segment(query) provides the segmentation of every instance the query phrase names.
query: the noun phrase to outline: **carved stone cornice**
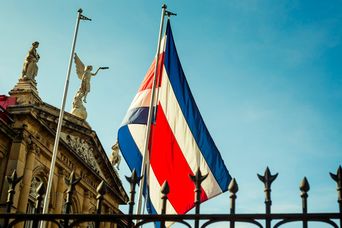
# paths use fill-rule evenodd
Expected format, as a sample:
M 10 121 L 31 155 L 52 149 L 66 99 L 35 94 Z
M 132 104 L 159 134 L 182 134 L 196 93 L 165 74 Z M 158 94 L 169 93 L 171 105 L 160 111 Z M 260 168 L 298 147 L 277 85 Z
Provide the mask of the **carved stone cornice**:
M 96 159 L 94 155 L 94 150 L 93 146 L 84 139 L 79 137 L 74 136 L 62 133 L 61 137 L 82 159 L 84 161 L 97 173 L 103 176 L 101 172 L 100 173 L 100 168 L 96 161 Z

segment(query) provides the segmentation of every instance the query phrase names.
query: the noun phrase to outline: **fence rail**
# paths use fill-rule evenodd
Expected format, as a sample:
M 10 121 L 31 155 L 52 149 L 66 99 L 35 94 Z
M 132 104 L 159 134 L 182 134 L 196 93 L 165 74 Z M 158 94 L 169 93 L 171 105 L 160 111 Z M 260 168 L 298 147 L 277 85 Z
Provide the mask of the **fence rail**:
M 10 213 L 13 203 L 13 198 L 15 194 L 15 188 L 22 178 L 17 176 L 16 171 L 10 176 L 6 177 L 9 187 L 6 205 L 6 213 L 0 213 L 0 227 L 11 227 L 24 222 L 31 222 L 31 227 L 37 227 L 41 221 L 47 221 L 52 223 L 59 227 L 77 227 L 85 223 L 90 224 L 96 228 L 104 226 L 104 223 L 109 224 L 115 224 L 119 227 L 140 227 L 144 225 L 158 222 L 161 227 L 165 227 L 165 222 L 174 222 L 182 224 L 185 227 L 213 227 L 218 223 L 226 223 L 230 228 L 234 228 L 237 223 L 253 224 L 256 227 L 276 228 L 292 222 L 301 222 L 303 228 L 307 228 L 309 222 L 320 222 L 335 228 L 342 227 L 342 169 L 340 165 L 336 174 L 330 173 L 331 178 L 336 182 L 337 186 L 339 212 L 333 213 L 307 213 L 307 200 L 310 187 L 308 180 L 304 177 L 299 187 L 301 192 L 302 204 L 302 213 L 271 213 L 271 207 L 272 203 L 271 198 L 271 188 L 272 182 L 276 179 L 278 174 L 272 175 L 268 167 L 266 169 L 264 175 L 257 176 L 264 185 L 265 199 L 265 213 L 257 214 L 235 214 L 236 195 L 238 191 L 238 186 L 234 177 L 229 185 L 230 199 L 230 214 L 201 214 L 199 197 L 201 193 L 200 183 L 207 177 L 198 170 L 191 178 L 195 185 L 195 214 L 175 215 L 165 214 L 166 210 L 166 200 L 170 190 L 166 181 L 163 185 L 162 192 L 162 207 L 160 215 L 141 215 L 133 214 L 135 193 L 136 186 L 140 179 L 134 169 L 131 176 L 126 178 L 130 185 L 130 193 L 129 210 L 128 214 L 101 214 L 102 202 L 103 198 L 106 193 L 106 188 L 104 182 L 100 183 L 97 189 L 97 202 L 95 214 L 70 214 L 71 204 L 71 200 L 74 193 L 75 186 L 81 179 L 76 177 L 73 171 L 70 176 L 66 181 L 68 186 L 66 201 L 64 207 L 65 214 L 41 214 L 40 210 L 45 190 L 42 183 L 37 189 L 37 194 L 34 214 L 28 214 Z

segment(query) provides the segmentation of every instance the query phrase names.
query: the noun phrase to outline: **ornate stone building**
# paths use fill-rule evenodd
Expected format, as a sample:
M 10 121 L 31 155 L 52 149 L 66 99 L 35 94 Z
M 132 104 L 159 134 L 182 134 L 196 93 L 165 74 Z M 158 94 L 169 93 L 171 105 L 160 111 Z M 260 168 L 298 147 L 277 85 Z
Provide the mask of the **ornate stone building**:
M 8 188 L 5 176 L 11 175 L 14 169 L 19 176 L 24 176 L 21 182 L 17 187 L 12 212 L 23 213 L 31 212 L 34 204 L 35 190 L 40 182 L 47 183 L 59 113 L 59 109 L 43 102 L 38 93 L 35 79 L 29 78 L 20 78 L 18 82 L 10 92 L 8 96 L 0 96 L 0 202 L 2 206 L 0 210 L 4 213 L 4 204 L 6 200 Z M 127 204 L 128 198 L 116 171 L 109 160 L 96 133 L 85 120 L 66 112 L 64 118 L 50 198 L 49 213 L 62 213 L 66 194 L 65 177 L 68 177 L 73 170 L 77 177 L 82 177 L 81 181 L 76 186 L 76 191 L 72 200 L 72 213 L 94 213 L 96 204 L 96 188 L 102 180 L 106 183 L 107 191 L 104 200 L 103 213 L 121 213 L 118 208 L 120 204 Z

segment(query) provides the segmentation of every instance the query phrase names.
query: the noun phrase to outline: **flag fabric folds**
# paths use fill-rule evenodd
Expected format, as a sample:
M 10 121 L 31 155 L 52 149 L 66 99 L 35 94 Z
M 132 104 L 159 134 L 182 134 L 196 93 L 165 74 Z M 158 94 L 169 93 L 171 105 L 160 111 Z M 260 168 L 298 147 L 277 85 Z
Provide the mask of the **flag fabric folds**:
M 167 214 L 183 214 L 194 207 L 194 184 L 188 175 L 194 175 L 199 166 L 202 173 L 209 175 L 201 184 L 202 191 L 201 198 L 202 202 L 223 192 L 227 191 L 231 177 L 214 142 L 209 133 L 196 104 L 184 74 L 176 49 L 169 21 L 168 21 L 160 58 L 157 74 L 155 114 L 151 129 L 151 134 L 148 148 L 150 159 L 148 184 L 149 188 L 149 198 L 151 205 L 151 213 L 161 213 L 161 187 L 166 179 L 170 187 L 170 192 L 168 196 L 167 209 Z M 147 122 L 155 65 L 155 60 L 147 72 L 146 76 L 130 106 L 118 133 L 118 138 L 120 149 L 130 169 L 136 169 L 140 173 L 147 126 Z

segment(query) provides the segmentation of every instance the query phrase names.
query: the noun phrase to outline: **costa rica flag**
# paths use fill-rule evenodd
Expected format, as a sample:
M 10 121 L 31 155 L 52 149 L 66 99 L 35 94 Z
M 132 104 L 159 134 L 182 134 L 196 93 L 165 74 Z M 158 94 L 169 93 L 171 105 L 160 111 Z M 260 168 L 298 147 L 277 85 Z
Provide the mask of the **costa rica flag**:
M 149 152 L 149 174 L 147 182 L 149 187 L 148 196 L 151 213 L 161 213 L 161 185 L 167 180 L 170 188 L 167 204 L 167 214 L 183 214 L 194 207 L 194 184 L 188 175 L 194 175 L 199 167 L 202 174 L 209 174 L 202 184 L 201 202 L 202 202 L 228 190 L 228 187 L 231 177 L 213 140 L 208 131 L 191 92 L 178 56 L 169 21 L 168 20 L 165 36 L 162 43 L 162 50 L 159 56 L 155 94 L 154 116 L 148 148 Z M 156 62 L 154 59 L 138 91 L 131 104 L 118 132 L 118 140 L 120 149 L 127 163 L 131 170 L 136 169 L 137 173 L 141 173 L 148 114 L 151 97 L 153 80 Z

